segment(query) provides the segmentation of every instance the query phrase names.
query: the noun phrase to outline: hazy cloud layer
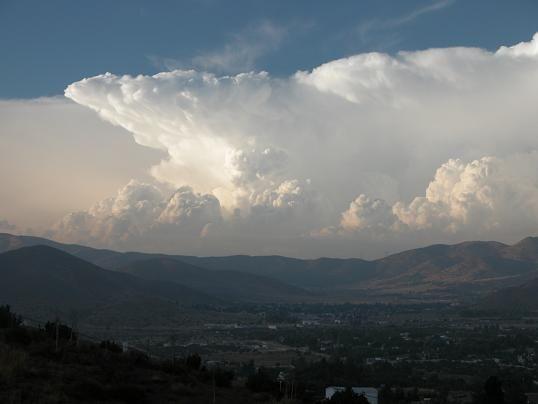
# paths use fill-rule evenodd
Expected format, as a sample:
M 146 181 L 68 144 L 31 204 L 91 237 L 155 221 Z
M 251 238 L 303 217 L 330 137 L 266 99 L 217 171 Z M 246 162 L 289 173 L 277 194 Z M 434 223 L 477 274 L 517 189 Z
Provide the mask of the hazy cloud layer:
M 0 217 L 16 224 L 19 231 L 31 227 L 37 232 L 51 225 L 67 212 L 86 208 L 100 200 L 113 194 L 132 177 L 148 180 L 147 167 L 162 159 L 162 153 L 136 144 L 127 130 L 107 124 L 92 111 L 63 97 L 54 97 L 31 100 L 0 100 L 0 191 Z
M 15 232 L 16 230 L 16 226 L 12 224 L 8 221 L 4 219 L 0 219 L 0 232 Z
M 364 241 L 383 238 L 395 249 L 413 242 L 449 241 L 469 237 L 513 240 L 535 231 L 538 219 L 538 150 L 536 109 L 538 89 L 538 35 L 531 41 L 491 52 L 473 48 L 451 48 L 399 53 L 394 56 L 378 53 L 362 54 L 326 63 L 310 72 L 300 72 L 286 79 L 275 79 L 265 72 L 223 76 L 191 70 L 166 72 L 151 76 L 117 76 L 109 73 L 72 83 L 65 91 L 67 97 L 98 112 L 103 119 L 132 133 L 137 143 L 166 152 L 168 157 L 150 170 L 158 184 L 179 188 L 176 194 L 143 198 L 126 211 L 107 206 L 106 220 L 94 209 L 85 213 L 91 217 L 74 221 L 80 229 L 90 228 L 90 240 L 129 240 L 130 234 L 143 238 L 183 240 L 183 247 L 206 245 L 208 255 L 217 245 L 255 252 L 282 252 L 278 237 L 296 244 L 296 255 L 333 255 L 336 251 L 329 239 L 345 239 L 346 255 L 380 255 L 386 248 L 380 244 L 377 250 Z M 71 225 L 69 219 L 56 231 L 69 237 Z M 171 216 L 174 226 L 155 235 Z

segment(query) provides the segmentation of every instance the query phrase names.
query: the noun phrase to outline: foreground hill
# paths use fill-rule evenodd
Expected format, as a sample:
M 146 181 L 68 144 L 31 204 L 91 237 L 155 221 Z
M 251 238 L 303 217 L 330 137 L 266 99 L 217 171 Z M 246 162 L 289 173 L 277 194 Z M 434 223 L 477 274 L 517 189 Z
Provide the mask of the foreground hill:
M 237 404 L 259 402 L 257 395 L 238 382 L 233 372 L 222 368 L 203 368 L 200 356 L 192 355 L 183 359 L 170 360 L 151 358 L 138 348 L 122 352 L 122 347 L 110 341 L 95 342 L 79 338 L 70 328 L 62 324 L 57 335 L 52 324 L 44 328 L 33 328 L 19 324 L 15 315 L 10 316 L 9 309 L 0 306 L 0 403 L 139 403 L 143 404 L 180 403 L 200 404 L 212 402 Z
M 2 303 L 10 303 L 24 314 L 45 314 L 49 312 L 75 310 L 84 313 L 94 312 L 109 306 L 140 301 L 147 301 L 158 306 L 158 302 L 186 306 L 210 303 L 217 300 L 202 293 L 174 283 L 146 280 L 127 274 L 106 270 L 59 250 L 46 246 L 33 246 L 10 251 L 0 254 L 0 299 Z
M 376 260 L 318 258 L 305 260 L 278 256 L 247 256 L 201 257 L 130 252 L 122 253 L 109 250 L 100 250 L 78 245 L 61 244 L 41 238 L 0 234 L 0 251 L 27 245 L 48 244 L 105 268 L 117 270 L 128 268 L 138 262 L 156 259 L 173 260 L 211 271 L 229 271 L 245 273 L 269 278 L 301 288 L 322 291 L 335 295 L 350 296 L 348 292 L 399 295 L 448 292 L 452 294 L 466 295 L 491 291 L 503 286 L 517 285 L 538 276 L 538 237 L 529 237 L 513 245 L 507 245 L 499 242 L 473 241 L 450 245 L 435 245 L 406 251 Z M 193 284 L 201 281 L 193 278 Z
M 122 268 L 121 270 L 145 279 L 164 281 L 177 283 L 208 294 L 231 300 L 259 302 L 290 301 L 308 300 L 312 298 L 311 294 L 300 288 L 288 285 L 275 279 L 239 271 L 227 270 L 218 271 L 201 268 L 175 259 L 165 258 L 155 258 L 147 260 L 136 261 Z

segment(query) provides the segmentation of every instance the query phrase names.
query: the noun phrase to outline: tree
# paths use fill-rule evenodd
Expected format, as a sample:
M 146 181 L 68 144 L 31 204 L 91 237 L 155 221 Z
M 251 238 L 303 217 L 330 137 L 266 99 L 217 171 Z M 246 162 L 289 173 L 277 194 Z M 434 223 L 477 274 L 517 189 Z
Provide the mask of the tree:
M 11 312 L 11 309 L 9 305 L 0 306 L 0 328 L 13 328 L 19 326 L 22 322 L 21 316 L 18 316 Z
M 186 365 L 190 368 L 194 370 L 199 370 L 202 362 L 201 358 L 197 353 L 193 353 L 186 358 Z
M 477 402 L 481 404 L 505 404 L 504 393 L 502 389 L 502 382 L 495 376 L 490 376 L 486 381 L 484 385 L 484 390 L 482 394 L 478 398 Z
M 368 399 L 362 394 L 358 394 L 353 391 L 349 386 L 343 391 L 339 391 L 333 394 L 329 402 L 335 404 L 369 404 Z
M 260 367 L 257 372 L 249 376 L 246 383 L 246 387 L 255 392 L 268 392 L 277 391 L 277 384 L 268 372 L 262 367 Z

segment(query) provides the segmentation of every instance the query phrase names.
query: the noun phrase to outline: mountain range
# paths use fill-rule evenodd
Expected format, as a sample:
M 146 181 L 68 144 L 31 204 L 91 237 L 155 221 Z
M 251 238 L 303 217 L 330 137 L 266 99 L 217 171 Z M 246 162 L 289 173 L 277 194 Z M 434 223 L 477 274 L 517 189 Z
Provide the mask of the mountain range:
M 108 297 L 102 295 L 106 290 L 114 291 L 116 301 L 123 296 L 141 295 L 175 300 L 174 296 L 184 296 L 180 299 L 192 302 L 228 301 L 267 302 L 347 301 L 364 299 L 380 300 L 385 296 L 428 296 L 432 299 L 470 297 L 484 295 L 502 288 L 519 286 L 538 277 L 538 237 L 528 237 L 513 245 L 490 241 L 473 241 L 450 245 L 438 244 L 406 251 L 375 260 L 323 258 L 315 259 L 300 259 L 277 256 L 246 256 L 202 257 L 114 251 L 71 244 L 64 244 L 42 238 L 1 233 L 0 240 L 0 273 L 6 280 L 0 290 L 3 296 L 11 296 L 16 300 L 17 294 L 9 285 L 29 279 L 26 283 L 33 289 L 39 286 L 52 290 L 62 289 L 84 304 L 93 304 L 97 301 L 107 301 Z M 40 277 L 43 271 L 52 271 L 51 261 L 32 261 L 32 256 L 43 250 L 22 248 L 32 246 L 49 246 L 48 254 L 53 257 L 52 249 L 65 253 L 62 273 L 44 282 Z M 62 283 L 67 279 L 89 285 L 84 290 L 75 288 L 68 292 Z M 91 279 L 84 278 L 90 267 L 96 272 Z M 16 256 L 20 261 L 19 266 L 8 265 Z M 92 283 L 103 283 L 103 288 L 91 288 Z M 34 300 L 41 296 L 37 291 Z

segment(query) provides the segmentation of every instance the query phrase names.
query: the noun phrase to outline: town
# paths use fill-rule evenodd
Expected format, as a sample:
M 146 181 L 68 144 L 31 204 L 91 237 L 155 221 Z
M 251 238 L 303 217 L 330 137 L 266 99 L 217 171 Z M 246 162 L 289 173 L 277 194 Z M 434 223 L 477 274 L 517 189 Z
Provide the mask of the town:
M 502 383 L 508 403 L 524 403 L 538 391 L 538 372 L 536 355 L 538 351 L 538 317 L 530 314 L 509 316 L 470 310 L 453 304 L 399 305 L 392 304 L 290 305 L 255 305 L 241 304 L 220 309 L 243 317 L 250 322 L 210 323 L 174 329 L 88 329 L 96 338 L 122 341 L 157 358 L 183 358 L 198 354 L 205 366 L 225 369 L 235 374 L 235 383 L 245 383 L 260 372 L 267 381 L 258 392 L 278 397 L 281 391 L 275 387 L 283 383 L 294 384 L 294 397 L 312 402 L 322 399 L 327 386 L 369 386 L 378 390 L 380 403 L 476 403 L 488 378 L 495 377 Z

